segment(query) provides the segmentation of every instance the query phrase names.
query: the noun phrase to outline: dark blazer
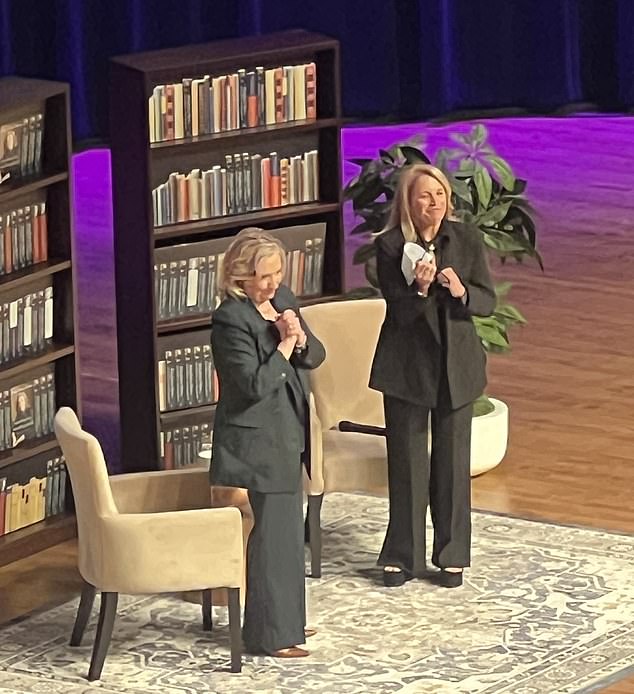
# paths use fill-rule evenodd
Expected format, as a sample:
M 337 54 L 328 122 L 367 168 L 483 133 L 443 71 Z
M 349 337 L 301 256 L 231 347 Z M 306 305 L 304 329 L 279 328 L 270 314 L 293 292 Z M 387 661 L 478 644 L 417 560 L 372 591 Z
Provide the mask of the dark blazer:
M 429 407 L 436 407 L 439 382 L 446 361 L 451 406 L 456 409 L 477 398 L 483 391 L 486 384 L 486 357 L 472 321 L 472 316 L 488 316 L 495 310 L 496 298 L 478 228 L 444 220 L 435 243 L 438 268 L 452 266 L 467 289 L 467 304 L 452 297 L 447 289 L 435 283 L 431 287 L 427 298 L 419 296 L 416 282 L 408 286 L 402 273 L 401 266 L 404 238 L 399 227 L 376 237 L 378 279 L 387 307 L 376 350 L 371 372 L 370 387 L 391 396 Z M 444 316 L 444 325 L 440 324 L 440 316 Z
M 326 355 L 323 345 L 310 331 L 301 317 L 295 297 L 287 287 L 281 285 L 271 303 L 280 313 L 289 307 L 299 314 L 308 340 L 306 350 L 300 354 L 293 354 L 289 363 L 278 350 L 279 335 L 275 326 L 264 320 L 250 300 L 227 297 L 213 314 L 211 340 L 215 366 L 219 377 L 220 395 L 214 422 L 211 474 L 211 484 L 240 487 L 260 492 L 295 492 L 299 489 L 301 475 L 300 454 L 304 446 L 303 422 L 310 391 L 307 369 L 317 368 L 323 361 Z

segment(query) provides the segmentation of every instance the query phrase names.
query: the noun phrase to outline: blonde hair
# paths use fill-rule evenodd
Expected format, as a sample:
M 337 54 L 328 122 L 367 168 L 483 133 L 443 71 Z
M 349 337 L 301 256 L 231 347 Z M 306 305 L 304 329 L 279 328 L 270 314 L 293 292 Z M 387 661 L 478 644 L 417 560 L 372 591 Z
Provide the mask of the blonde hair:
M 221 269 L 222 273 L 221 290 L 223 294 L 243 299 L 247 296 L 241 284 L 246 280 L 252 279 L 255 275 L 258 263 L 263 259 L 278 254 L 280 258 L 282 275 L 286 272 L 286 250 L 280 240 L 258 227 L 248 227 L 238 233 L 225 252 Z
M 445 174 L 438 168 L 429 164 L 414 164 L 402 170 L 392 203 L 387 224 L 379 233 L 380 234 L 397 227 L 401 228 L 405 240 L 414 242 L 419 238 L 411 215 L 411 194 L 413 186 L 421 176 L 426 175 L 435 179 L 444 188 L 447 204 L 446 218 L 453 218 L 452 191 L 451 186 Z

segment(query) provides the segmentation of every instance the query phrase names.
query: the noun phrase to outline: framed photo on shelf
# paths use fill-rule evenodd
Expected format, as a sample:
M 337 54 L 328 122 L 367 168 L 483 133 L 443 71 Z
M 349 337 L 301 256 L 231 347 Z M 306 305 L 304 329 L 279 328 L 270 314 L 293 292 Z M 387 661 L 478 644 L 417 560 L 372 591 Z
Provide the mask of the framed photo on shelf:
M 22 385 L 12 388 L 10 392 L 11 408 L 12 446 L 15 447 L 26 440 L 34 438 L 35 433 L 33 404 L 34 402 L 33 384 Z
M 20 169 L 21 146 L 23 122 L 13 122 L 4 125 L 0 125 L 0 181 L 4 180 L 7 174 L 18 173 Z

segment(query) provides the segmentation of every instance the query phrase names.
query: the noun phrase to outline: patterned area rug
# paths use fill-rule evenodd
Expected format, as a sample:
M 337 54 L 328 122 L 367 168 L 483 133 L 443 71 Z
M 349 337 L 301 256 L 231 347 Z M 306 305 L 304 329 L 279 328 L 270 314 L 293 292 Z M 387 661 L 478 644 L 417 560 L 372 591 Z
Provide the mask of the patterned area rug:
M 245 656 L 242 675 L 230 675 L 225 608 L 215 608 L 215 629 L 209 636 L 200 630 L 199 608 L 174 596 L 123 597 L 101 682 L 90 684 L 85 681 L 96 620 L 90 624 L 83 648 L 73 649 L 67 646 L 77 602 L 69 603 L 0 630 L 0 693 L 15 692 L 134 694 L 193 694 L 197 692 L 283 694 L 306 692 L 334 694 L 398 693 L 539 694 L 596 691 L 631 672 L 634 659 L 634 537 L 474 513 L 474 562 L 461 589 L 448 590 L 415 580 L 396 590 L 381 587 L 373 565 L 386 523 L 387 501 L 381 498 L 334 493 L 324 501 L 324 578 L 308 581 L 309 624 L 320 631 L 310 640 L 311 658 L 288 661 Z

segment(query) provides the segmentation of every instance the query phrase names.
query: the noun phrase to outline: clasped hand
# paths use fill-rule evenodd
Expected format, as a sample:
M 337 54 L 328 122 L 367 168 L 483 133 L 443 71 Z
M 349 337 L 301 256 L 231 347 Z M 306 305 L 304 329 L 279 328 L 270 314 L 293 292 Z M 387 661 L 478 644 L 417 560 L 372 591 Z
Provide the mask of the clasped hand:
M 465 295 L 466 290 L 459 277 L 452 267 L 447 267 L 438 273 L 435 261 L 430 263 L 419 261 L 415 269 L 415 280 L 421 293 L 426 296 L 431 284 L 435 281 L 442 286 L 448 289 L 453 298 L 460 298 Z
M 300 320 L 296 313 L 291 309 L 285 309 L 278 317 L 275 323 L 282 340 L 291 339 L 295 339 L 297 347 L 303 347 L 306 342 L 306 335 L 302 328 Z

